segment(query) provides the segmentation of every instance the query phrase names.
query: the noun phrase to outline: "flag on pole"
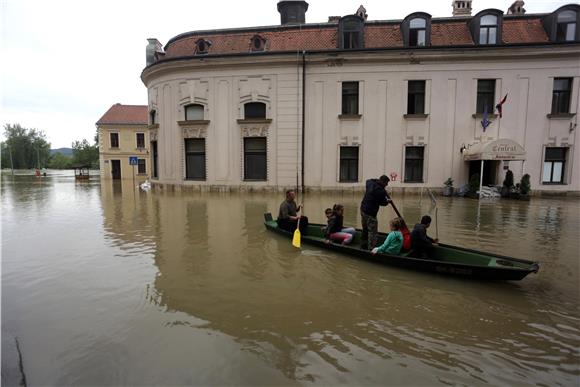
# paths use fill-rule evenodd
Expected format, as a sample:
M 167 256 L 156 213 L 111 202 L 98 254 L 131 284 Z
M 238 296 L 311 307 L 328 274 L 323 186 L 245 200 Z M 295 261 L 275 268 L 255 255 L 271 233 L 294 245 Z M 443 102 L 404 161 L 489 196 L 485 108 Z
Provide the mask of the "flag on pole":
M 508 93 L 507 95 L 507 92 L 506 94 L 502 100 L 496 105 L 496 109 L 498 110 L 499 116 L 501 119 L 502 117 L 502 105 L 506 102 Z
M 490 119 L 489 121 L 488 118 L 488 110 L 487 105 L 484 105 L 483 117 L 481 121 L 482 129 L 483 127 L 483 131 L 485 134 L 486 129 L 491 123 Z

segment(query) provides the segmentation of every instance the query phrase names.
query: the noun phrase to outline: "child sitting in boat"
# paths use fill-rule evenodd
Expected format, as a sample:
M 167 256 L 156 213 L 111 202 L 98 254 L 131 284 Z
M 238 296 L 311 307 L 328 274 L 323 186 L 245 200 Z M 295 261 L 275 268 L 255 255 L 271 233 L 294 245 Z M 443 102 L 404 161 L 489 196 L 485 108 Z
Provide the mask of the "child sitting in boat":
M 347 245 L 351 243 L 353 239 L 355 233 L 355 229 L 351 227 L 343 228 L 343 218 L 344 206 L 340 204 L 334 204 L 330 217 L 327 213 L 328 224 L 325 231 L 326 243 L 330 243 L 331 241 L 339 243 L 343 245 Z
M 389 232 L 387 237 L 384 242 L 380 247 L 375 248 L 371 251 L 374 256 L 378 253 L 381 253 L 393 255 L 399 255 L 403 244 L 403 236 L 400 230 L 402 226 L 402 222 L 400 218 L 396 218 L 390 221 L 390 226 L 391 232 Z

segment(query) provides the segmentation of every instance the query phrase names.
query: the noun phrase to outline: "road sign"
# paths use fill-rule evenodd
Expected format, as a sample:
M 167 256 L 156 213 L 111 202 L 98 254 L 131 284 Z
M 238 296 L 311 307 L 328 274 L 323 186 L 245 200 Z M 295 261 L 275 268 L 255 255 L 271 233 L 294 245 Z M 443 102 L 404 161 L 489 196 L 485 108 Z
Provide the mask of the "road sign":
M 130 156 L 129 159 L 129 164 L 132 165 L 138 165 L 138 157 L 136 156 Z

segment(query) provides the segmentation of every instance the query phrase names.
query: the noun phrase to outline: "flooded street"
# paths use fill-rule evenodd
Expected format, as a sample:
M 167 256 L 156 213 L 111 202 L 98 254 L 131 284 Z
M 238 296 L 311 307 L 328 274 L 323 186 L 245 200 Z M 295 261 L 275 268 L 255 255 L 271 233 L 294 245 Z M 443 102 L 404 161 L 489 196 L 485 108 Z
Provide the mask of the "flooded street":
M 311 384 L 340 385 L 514 385 L 577 386 L 580 380 L 580 241 L 580 200 L 576 198 L 533 199 L 529 202 L 438 197 L 438 236 L 442 242 L 540 262 L 540 271 L 518 282 L 478 282 L 387 267 L 310 247 L 295 249 L 289 240 L 265 230 L 263 213 L 277 213 L 283 194 L 158 193 L 134 191 L 132 181 L 116 184 L 100 183 L 98 179 L 78 184 L 68 172 L 49 171 L 49 178 L 2 175 L 2 381 L 19 379 L 18 357 L 14 338 L 18 338 L 27 385 L 300 385 Z M 311 222 L 323 223 L 325 208 L 339 202 L 345 205 L 345 224 L 360 226 L 358 211 L 361 195 L 357 194 L 308 194 L 303 201 Z M 428 197 L 392 195 L 410 225 L 433 210 Z M 390 207 L 380 211 L 379 229 L 385 230 L 388 220 L 396 215 Z M 428 231 L 435 236 L 435 224 Z

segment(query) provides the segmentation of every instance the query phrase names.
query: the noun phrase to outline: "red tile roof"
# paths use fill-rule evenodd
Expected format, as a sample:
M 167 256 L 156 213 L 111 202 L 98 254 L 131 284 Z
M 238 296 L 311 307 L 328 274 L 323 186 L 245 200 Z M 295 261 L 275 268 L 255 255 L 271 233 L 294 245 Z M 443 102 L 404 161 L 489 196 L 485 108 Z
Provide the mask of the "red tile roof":
M 192 32 L 174 37 L 165 47 L 166 51 L 161 60 L 195 55 L 195 42 L 201 38 L 208 40 L 212 43 L 208 53 L 210 55 L 232 54 L 250 54 L 251 40 L 253 36 L 258 35 L 266 39 L 266 52 L 278 52 L 304 50 L 333 50 L 338 48 L 338 23 L 323 23 L 321 24 L 304 24 L 300 28 L 285 26 Z M 542 15 L 531 15 L 523 17 L 506 17 L 503 21 L 502 41 L 507 44 L 544 43 L 550 41 L 542 25 Z M 431 30 L 431 47 L 468 46 L 474 44 L 468 25 L 469 18 L 463 18 L 456 20 L 452 18 L 432 19 Z M 364 32 L 365 48 L 404 48 L 400 23 L 391 21 L 385 22 L 378 21 L 365 23 Z
M 110 107 L 110 109 L 97 121 L 96 125 L 111 124 L 148 125 L 148 106 L 144 105 L 122 105 L 118 103 Z
M 544 43 L 550 41 L 540 19 L 506 19 L 503 23 L 502 39 L 504 43 Z

